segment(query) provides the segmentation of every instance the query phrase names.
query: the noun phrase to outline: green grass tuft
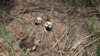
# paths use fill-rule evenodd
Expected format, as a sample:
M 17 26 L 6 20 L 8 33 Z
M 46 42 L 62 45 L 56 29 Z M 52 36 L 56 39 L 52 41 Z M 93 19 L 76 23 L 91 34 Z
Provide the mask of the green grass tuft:
M 89 22 L 86 22 L 85 26 L 86 25 L 85 29 L 87 30 L 88 34 L 94 34 L 100 36 L 100 24 L 96 23 L 96 21 L 94 20 L 90 20 Z
M 96 56 L 100 56 L 100 42 L 97 46 L 96 52 Z

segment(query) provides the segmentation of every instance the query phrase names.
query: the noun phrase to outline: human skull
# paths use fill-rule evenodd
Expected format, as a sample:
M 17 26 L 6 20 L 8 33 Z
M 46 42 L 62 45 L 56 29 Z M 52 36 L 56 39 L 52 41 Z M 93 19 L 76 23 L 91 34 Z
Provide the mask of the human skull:
M 47 33 L 47 31 L 51 31 L 52 30 L 52 26 L 53 26 L 52 22 L 49 22 L 49 21 L 44 24 L 44 29 Z
M 35 24 L 38 25 L 42 23 L 42 18 L 41 17 L 37 17 L 35 21 Z

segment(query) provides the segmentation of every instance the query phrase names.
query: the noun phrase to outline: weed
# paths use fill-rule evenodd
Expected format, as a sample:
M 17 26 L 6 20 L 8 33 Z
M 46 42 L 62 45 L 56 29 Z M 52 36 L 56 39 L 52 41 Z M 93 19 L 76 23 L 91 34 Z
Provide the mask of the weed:
M 90 33 L 90 35 L 93 34 L 93 36 L 97 37 L 98 39 L 100 36 L 100 27 L 99 23 L 98 23 L 94 20 L 90 20 L 90 21 L 86 23 L 86 29 L 89 35 Z M 99 43 L 96 48 L 96 56 L 100 56 L 100 43 Z M 99 42 L 100 42 L 100 41 L 99 40 Z
M 95 20 L 90 20 L 90 21 L 86 23 L 86 25 L 85 29 L 87 30 L 88 34 L 92 34 L 99 35 L 100 37 L 99 33 L 100 35 L 100 28 L 99 24 L 97 24 Z
M 96 56 L 100 56 L 100 42 L 97 46 L 96 51 Z
M 15 56 L 16 53 L 15 52 L 14 48 L 17 48 L 19 50 L 20 54 L 18 55 L 23 56 L 30 56 L 30 53 L 26 53 L 19 47 L 19 43 L 15 38 L 10 36 L 9 31 L 8 33 L 4 24 L 2 16 L 0 16 L 0 35 L 4 40 L 5 43 L 4 44 L 5 49 L 6 49 L 9 55 L 10 56 Z M 21 25 L 26 28 L 26 29 L 29 33 L 33 32 L 32 29 L 28 28 L 27 29 L 27 24 L 25 24 L 25 22 L 18 17 L 13 15 L 5 14 L 2 15 L 7 16 L 8 16 L 19 22 L 20 24 Z M 15 45 L 16 45 L 16 46 L 15 47 Z
M 14 51 L 12 43 L 13 44 L 12 42 L 13 38 L 11 38 L 6 30 L 4 23 L 2 23 L 4 22 L 0 23 L 0 35 L 4 40 L 5 44 L 4 42 L 4 47 L 6 48 L 8 53 L 9 53 L 9 56 L 14 56 Z M 2 20 L 1 18 L 0 20 Z

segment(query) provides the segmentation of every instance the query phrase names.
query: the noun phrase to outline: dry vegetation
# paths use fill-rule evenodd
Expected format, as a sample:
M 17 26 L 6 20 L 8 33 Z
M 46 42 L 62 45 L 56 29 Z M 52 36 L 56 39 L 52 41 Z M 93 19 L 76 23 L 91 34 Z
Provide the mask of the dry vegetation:
M 85 1 L 79 0 L 81 1 L 77 0 L 78 2 L 75 2 L 76 0 L 49 0 L 51 1 L 47 0 L 0 0 L 0 56 L 100 56 L 100 5 L 99 7 L 100 1 L 98 0 L 83 0 Z M 53 21 L 53 30 L 49 32 L 45 32 L 43 28 L 44 28 L 44 23 L 49 19 L 52 23 Z M 41 17 L 43 21 L 42 22 L 40 25 L 35 25 L 35 20 L 37 17 Z M 74 3 L 72 2 L 74 1 Z

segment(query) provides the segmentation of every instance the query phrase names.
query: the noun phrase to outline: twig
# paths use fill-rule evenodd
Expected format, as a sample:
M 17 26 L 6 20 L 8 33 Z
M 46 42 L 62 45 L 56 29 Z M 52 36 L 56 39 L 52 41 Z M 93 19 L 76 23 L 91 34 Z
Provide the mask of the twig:
M 38 56 L 42 56 L 48 53 L 48 52 L 52 52 L 60 54 L 66 54 L 67 52 L 54 50 L 52 49 L 50 49 L 43 52 L 43 53 L 38 55 Z
M 24 13 L 23 14 L 25 13 L 36 12 L 42 12 L 47 11 L 51 11 L 51 7 L 43 6 L 45 7 L 41 6 L 39 7 L 35 7 L 23 9 L 22 8 L 20 13 Z M 54 11 L 58 11 L 60 13 L 65 13 L 65 7 L 59 7 L 61 8 L 57 7 L 53 7 L 55 8 Z
M 6 56 L 7 56 L 7 54 L 5 50 L 4 51 L 4 47 L 0 47 L 0 48 Z
M 53 13 L 54 9 L 53 2 L 55 0 L 52 0 L 52 4 L 50 13 L 51 21 L 55 18 L 53 18 Z M 55 42 L 57 42 L 56 36 L 55 35 L 53 28 L 52 31 Z M 57 43 L 57 44 L 59 48 L 59 44 Z
M 100 38 L 96 39 L 92 42 L 91 42 L 84 47 L 85 48 L 93 44 L 99 40 L 100 40 Z
M 49 50 L 44 51 L 41 55 L 40 53 L 38 56 L 42 56 L 48 53 L 49 52 L 51 51 Z
M 82 51 L 87 47 L 93 44 L 99 40 L 100 40 L 100 38 L 96 39 L 92 42 L 88 44 L 79 51 L 75 56 L 78 56 L 81 51 Z
M 61 35 L 60 39 L 53 45 L 54 46 L 50 48 L 53 49 L 57 46 L 57 45 L 65 36 L 68 32 L 66 29 L 64 33 L 63 31 L 63 35 Z
M 57 41 L 54 31 L 52 29 L 53 33 L 53 36 L 55 40 L 56 43 Z M 58 47 L 59 49 L 59 43 L 57 43 Z

